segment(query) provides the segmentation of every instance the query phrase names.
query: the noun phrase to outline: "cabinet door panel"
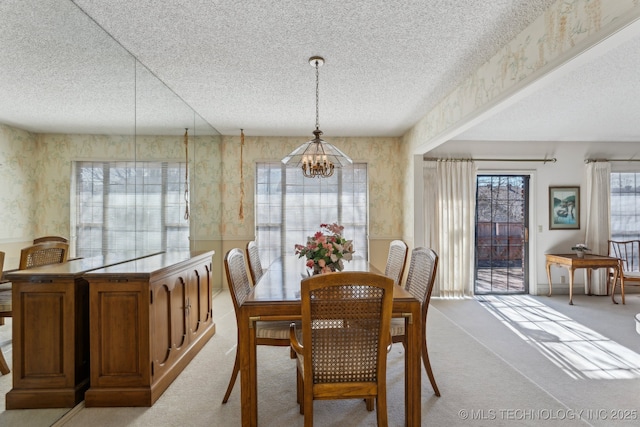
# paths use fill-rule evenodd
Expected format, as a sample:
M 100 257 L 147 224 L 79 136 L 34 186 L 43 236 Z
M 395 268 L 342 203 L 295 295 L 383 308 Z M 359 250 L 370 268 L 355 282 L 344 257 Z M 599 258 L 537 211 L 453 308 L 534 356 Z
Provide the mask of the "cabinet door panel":
M 199 325 L 199 276 L 197 268 L 194 268 L 190 273 L 188 277 L 189 281 L 187 286 L 188 294 L 188 308 L 185 313 L 187 322 L 188 330 L 191 339 L 198 333 Z
M 153 291 L 153 302 L 151 306 L 151 336 L 152 349 L 151 347 L 152 361 L 158 366 L 164 364 L 169 358 L 172 346 L 172 341 L 170 325 L 171 301 L 171 293 L 168 287 L 164 284 L 156 287 Z
M 16 362 L 21 364 L 23 377 L 21 380 L 28 383 L 30 378 L 49 377 L 48 385 L 58 382 L 60 386 L 67 385 L 64 371 L 63 358 L 65 349 L 64 342 L 64 335 L 68 331 L 65 327 L 64 310 L 65 292 L 44 292 L 35 293 L 24 293 L 20 295 L 21 310 L 24 317 L 28 319 L 30 324 L 23 328 L 21 355 L 47 355 L 47 357 L 26 357 Z
M 148 327 L 149 311 L 149 291 L 144 285 L 133 282 L 117 283 L 98 281 L 91 288 L 91 329 L 92 333 L 91 350 L 91 387 L 141 386 L 150 384 L 149 366 L 149 331 Z
M 138 349 L 135 343 L 139 342 L 138 316 L 139 292 L 112 292 L 103 294 L 101 301 L 101 312 L 100 321 L 102 325 L 102 348 L 108 348 L 112 350 L 102 355 L 101 372 L 106 376 L 117 374 L 138 375 L 140 371 Z
M 212 308 L 212 279 L 211 264 L 204 264 L 197 270 L 198 278 L 198 319 L 201 324 L 205 323 L 210 319 Z
M 187 287 L 184 278 L 181 276 L 174 276 L 174 285 L 171 294 L 170 319 L 171 337 L 174 349 L 181 349 L 187 342 L 187 330 L 188 330 L 185 317 L 185 308 L 188 304 L 187 298 L 188 300 Z

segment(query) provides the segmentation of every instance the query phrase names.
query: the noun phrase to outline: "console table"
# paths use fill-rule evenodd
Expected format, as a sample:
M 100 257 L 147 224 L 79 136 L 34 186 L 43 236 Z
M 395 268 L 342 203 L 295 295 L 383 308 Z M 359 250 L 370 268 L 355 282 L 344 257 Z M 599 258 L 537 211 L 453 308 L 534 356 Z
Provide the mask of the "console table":
M 89 386 L 89 287 L 84 275 L 88 271 L 127 261 L 144 255 L 133 253 L 123 253 L 74 260 L 63 263 L 7 272 L 6 278 L 12 282 L 12 295 L 13 387 L 6 395 L 6 409 L 57 408 L 71 408 L 83 400 L 85 392 Z
M 6 395 L 6 409 L 51 408 L 72 408 L 84 399 L 87 406 L 151 406 L 216 331 L 212 316 L 212 251 L 201 253 L 162 253 L 139 257 L 123 254 L 83 259 L 12 272 L 7 275 L 13 283 L 13 388 Z
M 85 394 L 85 407 L 151 406 L 215 333 L 215 325 L 212 318 L 212 250 L 201 254 L 183 253 L 167 253 L 89 272 L 84 276 L 89 284 L 90 322 L 90 385 Z
M 587 293 L 591 296 L 591 270 L 601 268 L 612 268 L 614 271 L 614 284 L 617 279 L 619 272 L 619 260 L 616 258 L 605 256 L 589 254 L 585 254 L 584 257 L 579 257 L 575 253 L 571 254 L 546 254 L 546 269 L 549 286 L 549 296 L 551 296 L 552 290 L 552 283 L 550 271 L 551 264 L 560 267 L 565 267 L 569 272 L 569 304 L 573 305 L 572 299 L 573 293 L 574 271 L 580 268 L 584 268 L 588 269 L 587 278 Z M 615 302 L 612 292 L 612 300 Z

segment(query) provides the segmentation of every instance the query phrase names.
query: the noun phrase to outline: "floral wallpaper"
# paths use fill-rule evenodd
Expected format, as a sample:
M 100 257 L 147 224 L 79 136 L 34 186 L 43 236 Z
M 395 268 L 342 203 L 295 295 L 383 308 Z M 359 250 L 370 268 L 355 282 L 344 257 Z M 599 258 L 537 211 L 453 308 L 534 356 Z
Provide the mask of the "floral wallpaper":
M 2 208 L 2 219 L 0 223 L 0 243 L 23 240 L 24 236 L 31 236 L 34 232 L 36 221 L 35 213 L 36 201 L 32 195 L 36 192 L 37 180 L 36 172 L 37 168 L 37 138 L 35 134 L 0 124 L 0 204 Z
M 399 138 L 334 138 L 327 137 L 328 141 L 339 148 L 355 161 L 362 161 L 368 163 L 369 187 L 369 206 L 370 234 L 372 238 L 398 238 L 402 231 L 401 221 L 394 220 L 402 217 L 402 187 L 403 169 Z M 242 161 L 244 179 L 244 220 L 239 219 L 240 197 L 240 137 L 225 136 L 223 140 L 223 170 L 224 180 L 222 188 L 224 203 L 222 218 L 222 234 L 225 239 L 254 239 L 253 219 L 255 166 L 256 161 L 279 161 L 309 138 L 279 137 L 246 137 L 242 155 Z
M 496 53 L 490 60 L 473 73 L 414 126 L 402 139 L 410 148 L 405 154 L 405 164 L 409 166 L 405 174 L 405 201 L 411 204 L 414 185 L 414 155 L 420 155 L 436 147 L 447 139 L 446 135 L 469 121 L 501 100 L 516 92 L 557 66 L 562 59 L 567 59 L 623 27 L 640 16 L 640 0 L 559 0 L 513 40 Z M 404 233 L 405 239 L 414 234 L 413 222 L 414 210 L 408 204 L 404 218 Z
M 130 136 L 34 134 L 6 126 L 0 125 L 0 176 L 2 180 L 0 199 L 6 207 L 3 217 L 9 221 L 3 220 L 0 226 L 0 241 L 27 241 L 35 236 L 49 234 L 70 235 L 72 164 L 73 160 L 171 160 L 184 161 L 185 156 L 183 136 Z M 189 139 L 191 221 L 195 238 L 218 239 L 220 235 L 219 228 L 222 199 L 219 191 L 221 176 L 220 139 L 216 136 L 196 136 Z
M 54 234 L 70 236 L 72 165 L 73 160 L 183 160 L 185 156 L 183 136 L 122 136 L 59 134 L 33 134 L 3 125 L 0 129 L 0 171 L 3 183 L 0 197 L 9 210 L 3 215 L 11 220 L 2 224 L 0 239 L 28 240 L 37 235 Z M 244 221 L 239 218 L 241 176 L 240 171 L 240 137 L 198 136 L 189 140 L 190 182 L 190 206 L 192 235 L 195 240 L 248 240 L 253 238 L 253 202 L 255 162 L 279 160 L 307 139 L 304 138 L 246 137 L 243 151 L 244 195 Z M 393 219 L 402 217 L 402 158 L 399 138 L 332 138 L 331 142 L 359 161 L 367 161 L 369 172 L 370 229 L 372 238 L 391 239 L 400 237 L 402 230 L 401 222 Z

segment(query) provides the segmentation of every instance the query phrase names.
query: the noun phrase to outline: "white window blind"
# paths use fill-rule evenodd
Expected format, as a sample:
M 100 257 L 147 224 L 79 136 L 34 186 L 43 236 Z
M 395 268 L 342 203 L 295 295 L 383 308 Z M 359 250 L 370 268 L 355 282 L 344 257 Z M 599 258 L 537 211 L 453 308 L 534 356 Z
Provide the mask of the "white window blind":
M 304 244 L 309 236 L 318 231 L 321 223 L 338 223 L 344 227 L 344 237 L 353 241 L 356 255 L 368 259 L 368 212 L 367 165 L 363 163 L 355 163 L 350 166 L 337 169 L 332 177 L 317 179 L 305 178 L 298 168 L 285 168 L 280 161 L 279 162 L 257 163 L 256 169 L 255 208 L 256 236 L 261 258 L 266 265 L 281 256 L 293 255 L 295 243 Z
M 640 172 L 611 172 L 611 239 L 620 241 L 640 239 Z
M 76 256 L 86 257 L 126 251 L 140 251 L 148 253 L 159 251 L 189 250 L 189 221 L 184 218 L 186 202 L 184 198 L 185 182 L 185 163 L 151 162 L 82 162 L 75 163 L 76 215 L 75 221 L 76 235 Z

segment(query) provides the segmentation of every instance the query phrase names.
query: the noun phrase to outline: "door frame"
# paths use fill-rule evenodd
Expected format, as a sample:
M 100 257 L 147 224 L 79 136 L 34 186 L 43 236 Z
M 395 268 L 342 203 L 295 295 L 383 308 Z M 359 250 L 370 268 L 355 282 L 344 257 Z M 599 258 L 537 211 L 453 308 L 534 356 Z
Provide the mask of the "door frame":
M 537 279 L 537 267 L 535 263 L 537 249 L 537 234 L 542 233 L 543 227 L 538 221 L 536 206 L 539 198 L 536 186 L 537 178 L 537 171 L 534 169 L 504 169 L 490 168 L 484 169 L 479 167 L 476 172 L 476 175 L 502 175 L 529 176 L 529 192 L 528 211 L 529 227 L 527 260 L 528 264 L 528 295 L 537 295 L 539 286 Z

